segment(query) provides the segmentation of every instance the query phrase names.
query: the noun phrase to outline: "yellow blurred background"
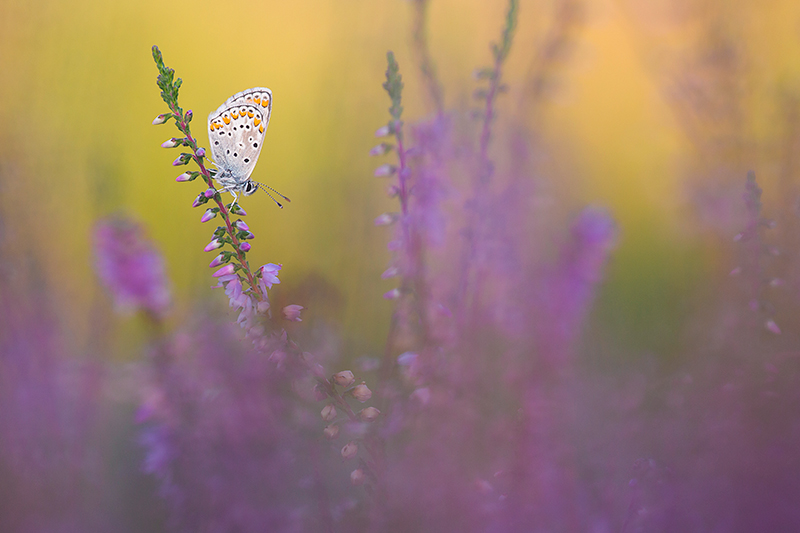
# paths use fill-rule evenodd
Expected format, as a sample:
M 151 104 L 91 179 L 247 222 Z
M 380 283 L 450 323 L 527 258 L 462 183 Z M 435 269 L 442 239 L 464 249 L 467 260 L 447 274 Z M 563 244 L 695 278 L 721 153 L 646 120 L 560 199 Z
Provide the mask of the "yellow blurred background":
M 275 103 L 265 146 L 254 175 L 293 200 L 281 211 L 262 193 L 241 201 L 254 234 L 251 264 L 282 263 L 283 294 L 312 294 L 310 302 L 297 301 L 339 323 L 354 355 L 381 349 L 392 305 L 380 297 L 393 286 L 379 277 L 389 258 L 386 229 L 373 227 L 373 218 L 395 206 L 385 193 L 385 183 L 371 176 L 377 162 L 367 154 L 376 141 L 372 132 L 387 121 L 388 98 L 382 88 L 387 50 L 395 51 L 405 82 L 405 120 L 412 121 L 430 114 L 411 45 L 413 2 L 398 0 L 329 0 L 263 1 L 247 3 L 203 2 L 6 1 L 0 2 L 0 213 L 8 257 L 15 265 L 14 276 L 47 294 L 79 346 L 95 335 L 97 308 L 109 308 L 92 270 L 91 229 L 96 218 L 120 211 L 138 217 L 165 255 L 176 298 L 176 321 L 213 283 L 207 264 L 213 258 L 202 250 L 216 224 L 199 222 L 202 211 L 189 206 L 202 187 L 173 181 L 185 169 L 169 165 L 179 152 L 158 147 L 177 132 L 171 125 L 151 126 L 152 119 L 166 109 L 159 95 L 150 47 L 156 43 L 182 80 L 180 105 L 195 112 L 194 133 L 205 145 L 205 116 L 234 93 L 256 85 L 272 88 Z M 566 209 L 585 203 L 607 204 L 620 224 L 621 239 L 600 304 L 610 323 L 640 349 L 669 337 L 686 295 L 709 274 L 708 240 L 697 212 L 697 180 L 738 200 L 748 167 L 757 171 L 767 205 L 779 196 L 780 158 L 776 151 L 785 135 L 785 98 L 800 94 L 800 3 L 791 0 L 756 2 L 649 2 L 602 0 L 570 3 L 582 6 L 582 15 L 568 31 L 569 50 L 557 62 L 545 104 L 526 117 L 517 114 L 532 63 L 554 29 L 560 1 L 521 1 L 516 37 L 504 75 L 511 91 L 499 101 L 500 122 L 523 118 L 541 141 L 547 192 Z M 474 69 L 490 63 L 489 43 L 500 38 L 506 1 L 431 0 L 427 22 L 430 50 L 444 86 L 447 107 L 463 109 L 470 105 Z M 733 157 L 711 153 L 719 143 L 710 121 L 674 92 L 675 80 L 697 75 L 717 103 L 735 102 L 713 116 L 747 146 Z M 714 78 L 720 60 L 703 55 L 723 52 L 732 46 L 736 64 Z M 718 179 L 708 167 L 730 164 L 730 173 Z M 738 231 L 720 220 L 721 233 Z

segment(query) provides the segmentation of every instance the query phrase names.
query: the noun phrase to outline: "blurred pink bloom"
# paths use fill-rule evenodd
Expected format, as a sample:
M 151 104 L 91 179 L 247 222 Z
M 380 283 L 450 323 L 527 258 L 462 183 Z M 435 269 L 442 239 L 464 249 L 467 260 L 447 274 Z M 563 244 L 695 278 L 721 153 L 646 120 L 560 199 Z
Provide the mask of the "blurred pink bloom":
M 94 235 L 95 269 L 102 283 L 113 295 L 116 307 L 122 311 L 127 311 L 140 309 L 161 317 L 169 306 L 171 299 L 162 256 L 146 238 L 140 225 L 129 219 L 118 217 L 99 221 L 95 226 Z
M 269 263 L 262 266 L 260 270 L 262 279 L 267 288 L 271 289 L 274 284 L 279 284 L 278 273 L 283 265 L 277 264 Z
M 300 314 L 303 309 L 303 306 L 294 304 L 286 306 L 282 309 L 283 313 L 286 320 L 299 322 L 303 320 L 300 318 Z

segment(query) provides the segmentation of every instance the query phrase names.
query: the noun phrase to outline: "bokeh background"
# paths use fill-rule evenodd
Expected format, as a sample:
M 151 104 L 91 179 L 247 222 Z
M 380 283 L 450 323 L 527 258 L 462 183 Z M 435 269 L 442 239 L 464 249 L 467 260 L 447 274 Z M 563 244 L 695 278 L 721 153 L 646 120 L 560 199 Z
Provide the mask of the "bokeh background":
M 174 297 L 169 328 L 188 321 L 199 304 L 226 308 L 225 295 L 213 291 L 205 246 L 214 227 L 199 222 L 202 212 L 189 206 L 202 187 L 173 180 L 184 168 L 169 166 L 178 153 L 158 146 L 176 133 L 172 125 L 152 126 L 153 117 L 166 111 L 156 86 L 151 46 L 157 44 L 182 80 L 180 105 L 195 112 L 194 133 L 205 145 L 205 117 L 234 93 L 256 85 L 274 91 L 273 116 L 254 177 L 292 198 L 283 210 L 261 193 L 241 200 L 255 235 L 251 264 L 282 263 L 281 283 L 273 294 L 277 302 L 304 304 L 308 316 L 335 331 L 341 361 L 382 353 L 394 304 L 380 296 L 395 285 L 380 278 L 390 259 L 387 231 L 372 224 L 375 217 L 396 207 L 383 182 L 373 177 L 375 130 L 386 123 L 388 100 L 383 88 L 387 49 L 395 52 L 405 82 L 404 117 L 409 122 L 432 115 L 414 48 L 415 2 L 400 0 L 305 0 L 241 4 L 209 2 L 2 1 L 0 8 L 0 222 L 3 275 L 16 289 L 47 301 L 68 350 L 122 363 L 140 361 L 151 327 L 142 316 L 116 317 L 93 268 L 92 229 L 99 218 L 120 212 L 138 219 L 164 255 Z M 620 232 L 585 333 L 593 365 L 617 368 L 649 361 L 668 370 L 694 357 L 685 347 L 702 335 L 711 346 L 727 332 L 725 318 L 703 320 L 738 260 L 733 238 L 747 225 L 743 195 L 746 172 L 753 169 L 763 190 L 764 214 L 777 220 L 775 243 L 788 245 L 800 187 L 800 4 L 792 0 L 742 1 L 522 0 L 515 40 L 503 75 L 509 91 L 499 99 L 494 155 L 502 166 L 512 131 L 524 130 L 532 141 L 538 204 L 543 228 L 561 228 L 586 203 L 607 207 Z M 465 111 L 474 106 L 475 69 L 491 63 L 490 43 L 498 38 L 507 6 L 502 1 L 430 0 L 426 22 L 429 49 L 443 86 L 446 107 Z M 785 337 L 795 339 L 800 315 L 794 312 L 776 316 Z M 779 305 L 798 296 L 794 288 L 779 298 Z M 2 307 L 20 303 L 6 291 Z
M 4 1 L 1 7 L 0 62 L 3 74 L 0 92 L 3 227 L 15 253 L 34 258 L 40 270 L 20 274 L 64 308 L 76 344 L 92 338 L 91 308 L 98 304 L 98 287 L 91 268 L 90 229 L 95 218 L 119 210 L 139 217 L 165 253 L 179 308 L 191 297 L 206 293 L 209 278 L 203 248 L 209 229 L 198 223 L 199 213 L 189 207 L 197 187 L 174 183 L 173 154 L 158 145 L 173 134 L 170 127 L 151 127 L 150 120 L 164 109 L 155 85 L 150 47 L 157 43 L 184 82 L 180 101 L 198 117 L 195 127 L 228 96 L 247 87 L 265 85 L 274 91 L 276 102 L 266 145 L 254 176 L 289 196 L 293 203 L 280 211 L 262 194 L 244 201 L 253 227 L 260 229 L 253 261 L 284 263 L 284 289 L 296 288 L 312 278 L 327 287 L 325 308 L 365 350 L 381 345 L 391 306 L 378 298 L 389 286 L 377 278 L 388 258 L 383 235 L 370 221 L 391 206 L 382 185 L 370 177 L 374 163 L 366 154 L 375 141 L 371 133 L 385 121 L 387 102 L 382 88 L 386 49 L 396 52 L 406 84 L 406 119 L 413 120 L 430 112 L 411 48 L 412 10 L 409 2 L 259 2 L 244 10 L 215 2 L 158 3 L 26 2 Z M 767 186 L 779 179 L 775 156 L 788 127 L 786 103 L 800 88 L 800 9 L 795 2 L 632 2 L 599 0 L 579 3 L 581 15 L 564 23 L 566 44 L 546 84 L 546 103 L 524 117 L 543 140 L 542 165 L 549 193 L 562 205 L 596 202 L 610 207 L 623 232 L 601 305 L 615 332 L 644 350 L 670 343 L 687 299 L 710 273 L 701 228 L 691 224 L 704 190 L 736 198 L 746 169 L 754 168 Z M 490 62 L 489 46 L 502 24 L 505 2 L 456 2 L 444 0 L 429 3 L 429 45 L 444 86 L 446 106 L 470 106 L 474 69 Z M 539 47 L 558 29 L 558 2 L 523 2 L 514 47 L 505 73 L 510 92 L 499 102 L 500 119 L 518 118 L 528 75 L 542 52 Z M 749 145 L 724 179 L 699 168 L 697 161 L 716 157 L 701 153 L 700 142 L 719 145 L 716 131 L 735 121 L 728 132 Z M 727 224 L 705 206 L 707 223 Z M 777 198 L 777 190 L 768 186 L 764 201 Z M 692 103 L 697 92 L 709 101 Z

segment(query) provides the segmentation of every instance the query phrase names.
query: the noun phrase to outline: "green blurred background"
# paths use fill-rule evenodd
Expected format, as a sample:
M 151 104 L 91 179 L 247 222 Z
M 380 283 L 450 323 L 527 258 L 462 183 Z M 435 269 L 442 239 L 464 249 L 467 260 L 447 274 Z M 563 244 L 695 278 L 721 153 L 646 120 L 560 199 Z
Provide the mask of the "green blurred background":
M 179 152 L 158 145 L 177 133 L 171 125 L 155 127 L 150 122 L 165 109 L 156 86 L 150 47 L 156 43 L 182 80 L 181 105 L 194 111 L 194 132 L 205 145 L 204 118 L 231 95 L 249 87 L 266 86 L 274 92 L 273 120 L 254 176 L 293 200 L 281 211 L 262 193 L 243 200 L 248 223 L 256 234 L 251 262 L 284 264 L 278 298 L 307 307 L 339 325 L 353 356 L 381 349 L 392 304 L 380 298 L 393 284 L 379 279 L 389 258 L 387 229 L 373 227 L 372 219 L 393 207 L 383 181 L 371 177 L 377 161 L 367 155 L 376 142 L 372 132 L 387 121 L 388 99 L 380 84 L 384 81 L 386 50 L 395 51 L 405 80 L 405 117 L 410 122 L 430 114 L 411 46 L 413 3 L 401 0 L 219 2 L 4 1 L 0 3 L 0 194 L 7 261 L 16 264 L 14 275 L 34 289 L 43 291 L 63 317 L 75 345 L 85 345 L 97 336 L 99 327 L 122 327 L 123 340 L 136 326 L 111 326 L 98 318 L 110 307 L 92 271 L 91 226 L 97 218 L 117 211 L 137 216 L 165 255 L 176 298 L 175 321 L 180 321 L 197 297 L 208 297 L 211 256 L 203 251 L 215 223 L 200 224 L 201 211 L 189 206 L 202 187 L 173 181 L 184 168 L 169 166 Z M 595 316 L 636 350 L 669 350 L 699 287 L 730 269 L 719 243 L 739 231 L 723 217 L 698 216 L 697 190 L 708 180 L 711 189 L 739 199 L 747 168 L 755 168 L 765 190 L 765 203 L 776 200 L 780 175 L 776 152 L 785 136 L 785 95 L 800 94 L 800 3 L 795 1 L 733 2 L 592 1 L 571 3 L 582 7 L 582 16 L 565 30 L 569 48 L 554 64 L 546 103 L 520 117 L 519 104 L 538 51 L 557 28 L 558 1 L 521 1 L 519 24 L 505 76 L 511 90 L 499 101 L 500 129 L 510 116 L 529 126 L 539 140 L 544 206 L 552 199 L 564 212 L 586 202 L 608 205 L 622 228 L 620 242 Z M 430 49 L 445 89 L 446 106 L 466 110 L 475 87 L 474 68 L 489 65 L 489 42 L 499 39 L 506 2 L 431 0 L 427 20 Z M 670 92 L 677 74 L 696 73 L 715 100 L 735 99 L 737 112 L 708 120 Z M 738 62 L 718 77 L 694 66 L 715 49 L 714 39 L 734 48 Z M 750 148 L 731 155 L 708 154 L 720 123 Z M 724 178 L 716 178 L 712 168 L 729 166 Z

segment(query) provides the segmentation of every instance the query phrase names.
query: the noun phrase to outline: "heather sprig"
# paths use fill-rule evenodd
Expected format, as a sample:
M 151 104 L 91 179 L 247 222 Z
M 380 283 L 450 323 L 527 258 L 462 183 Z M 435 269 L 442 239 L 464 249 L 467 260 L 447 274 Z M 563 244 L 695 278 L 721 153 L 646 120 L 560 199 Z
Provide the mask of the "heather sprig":
M 211 264 L 211 268 L 223 265 L 214 275 L 220 280 L 220 286 L 226 287 L 235 280 L 239 281 L 230 292 L 245 296 L 236 301 L 246 319 L 250 316 L 252 310 L 265 311 L 269 306 L 263 278 L 263 268 L 253 271 L 248 263 L 246 255 L 252 246 L 247 241 L 255 236 L 241 219 L 232 222 L 230 214 L 245 216 L 246 212 L 236 203 L 224 204 L 220 192 L 215 189 L 213 181 L 215 169 L 207 169 L 204 162 L 206 153 L 205 148 L 200 147 L 191 133 L 189 125 L 193 115 L 191 110 L 184 112 L 178 103 L 178 95 L 182 80 L 174 78 L 174 70 L 164 64 L 162 54 L 157 46 L 153 46 L 153 57 L 159 71 L 157 84 L 161 90 L 161 95 L 171 112 L 159 115 L 152 124 L 162 124 L 172 119 L 183 136 L 169 139 L 161 145 L 166 148 L 187 147 L 189 151 L 180 154 L 173 163 L 174 166 L 186 165 L 194 160 L 200 171 L 188 171 L 175 178 L 179 182 L 191 182 L 201 175 L 207 188 L 196 197 L 192 206 L 199 207 L 213 200 L 215 206 L 207 208 L 200 220 L 206 222 L 220 215 L 224 223 L 213 232 L 213 240 L 205 248 L 207 252 L 224 246 L 231 248 L 220 253 Z M 253 297 L 256 301 L 248 303 L 244 300 Z M 236 290 L 245 284 L 247 288 L 240 291 Z
M 444 98 L 442 85 L 438 78 L 435 66 L 431 57 L 428 42 L 426 29 L 427 11 L 430 0 L 413 0 L 413 6 L 414 12 L 413 16 L 412 39 L 414 50 L 418 60 L 419 66 L 427 92 L 437 114 L 440 115 L 444 112 Z
M 390 188 L 391 194 L 398 198 L 400 205 L 400 213 L 386 213 L 376 218 L 375 225 L 398 225 L 395 239 L 388 246 L 395 253 L 392 263 L 382 275 L 384 279 L 400 277 L 399 286 L 385 293 L 384 298 L 399 301 L 392 320 L 383 371 L 387 372 L 393 366 L 390 362 L 396 348 L 397 337 L 401 329 L 408 329 L 410 322 L 416 324 L 417 344 L 425 344 L 428 340 L 426 310 L 427 290 L 424 277 L 423 238 L 413 213 L 412 196 L 418 199 L 423 191 L 413 178 L 414 174 L 409 164 L 409 152 L 404 143 L 402 115 L 402 97 L 403 83 L 398 64 L 391 50 L 387 54 L 386 81 L 383 85 L 392 103 L 389 111 L 392 118 L 389 124 L 376 132 L 377 136 L 394 135 L 397 146 L 382 142 L 371 151 L 371 155 L 382 155 L 396 149 L 397 155 L 397 166 L 389 164 L 380 165 L 374 174 L 379 177 L 397 175 L 397 183 Z M 416 320 L 409 320 L 408 316 L 410 309 L 416 316 Z
M 477 176 L 479 185 L 488 183 L 491 179 L 494 172 L 494 166 L 488 158 L 488 149 L 491 138 L 491 128 L 496 116 L 494 107 L 497 96 L 501 93 L 507 91 L 507 87 L 501 83 L 502 73 L 502 68 L 511 48 L 518 15 L 518 0 L 510 0 L 500 43 L 493 43 L 491 47 L 494 60 L 492 67 L 480 69 L 475 73 L 475 77 L 480 80 L 489 80 L 489 86 L 484 89 L 478 89 L 475 93 L 475 97 L 480 100 L 485 100 L 484 108 L 481 115 L 483 117 L 479 142 L 479 167 Z
M 775 287 L 782 285 L 782 280 L 775 278 L 770 279 L 766 277 L 763 259 L 770 256 L 778 255 L 779 251 L 767 245 L 763 234 L 764 230 L 773 228 L 775 224 L 773 220 L 765 218 L 761 214 L 762 205 L 761 200 L 762 189 L 758 186 L 754 171 L 749 171 L 747 177 L 743 199 L 746 207 L 747 221 L 745 229 L 734 237 L 734 241 L 741 243 L 742 249 L 740 265 L 732 270 L 731 275 L 743 277 L 748 286 L 749 308 L 755 313 L 764 313 L 764 327 L 775 335 L 782 332 L 773 317 L 775 311 L 774 307 L 765 296 L 766 288 Z

